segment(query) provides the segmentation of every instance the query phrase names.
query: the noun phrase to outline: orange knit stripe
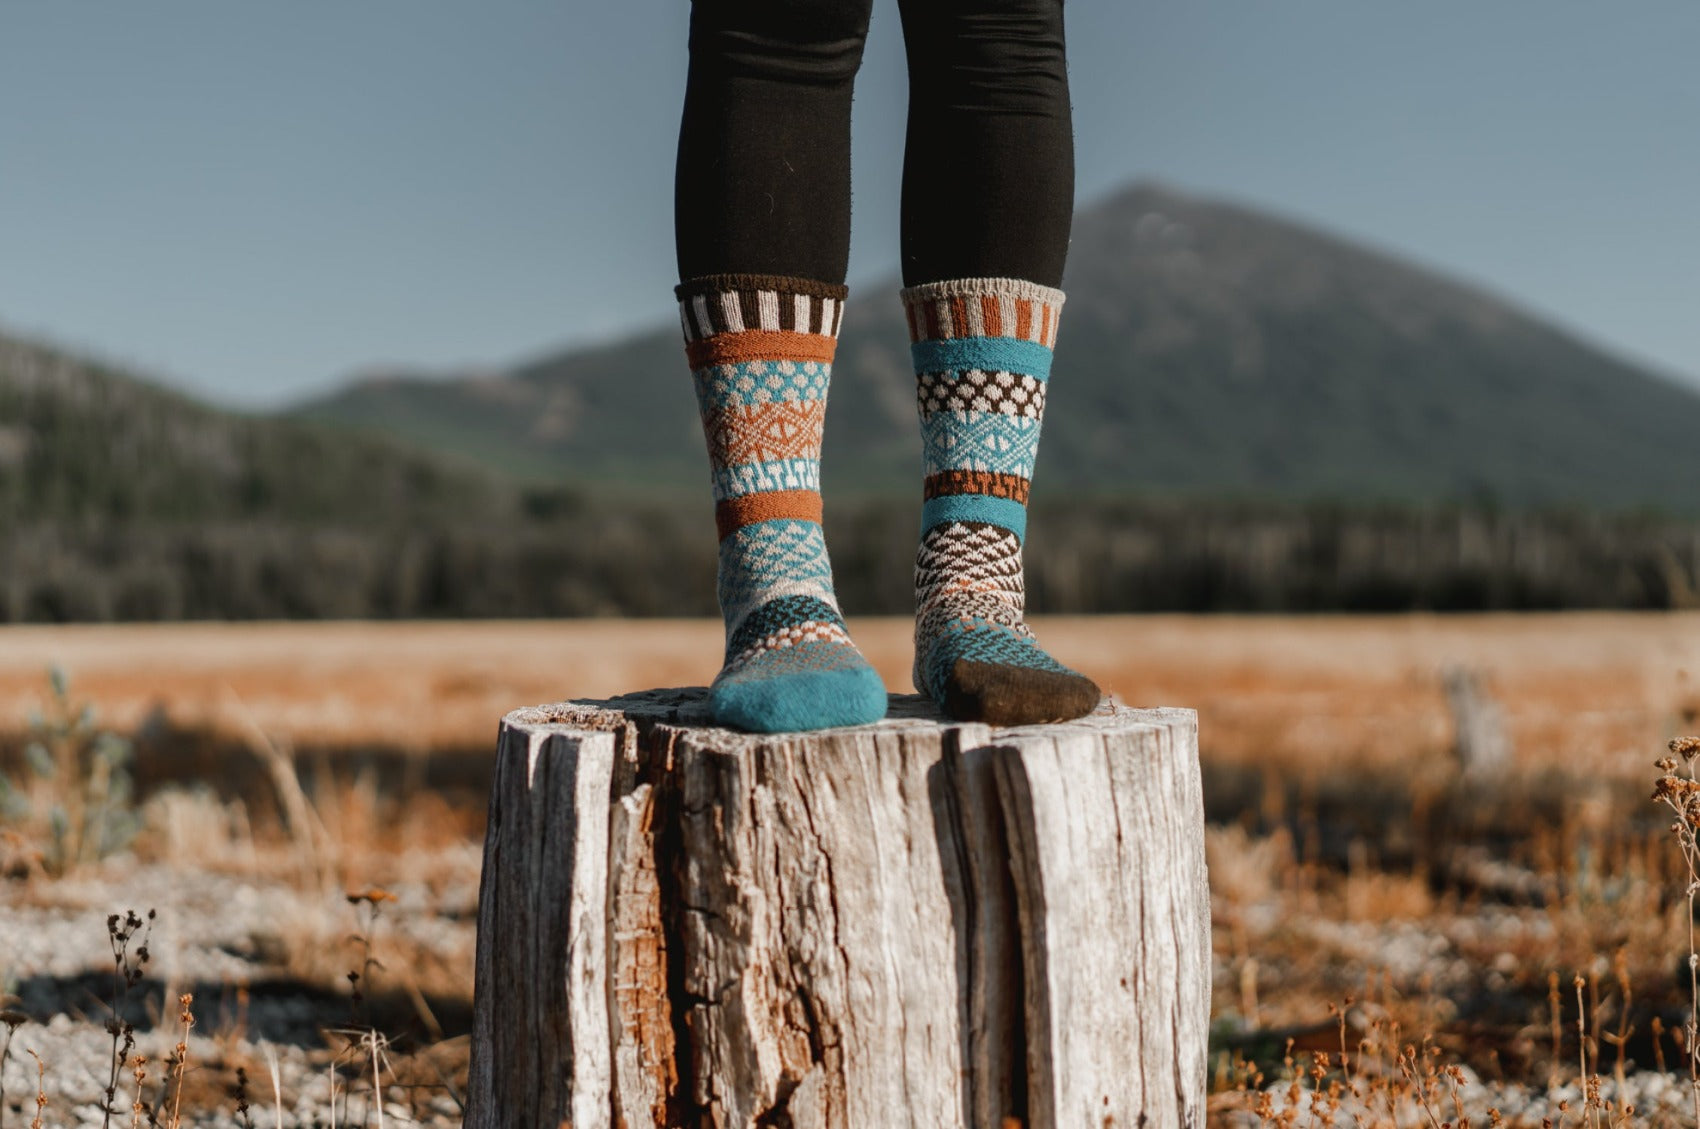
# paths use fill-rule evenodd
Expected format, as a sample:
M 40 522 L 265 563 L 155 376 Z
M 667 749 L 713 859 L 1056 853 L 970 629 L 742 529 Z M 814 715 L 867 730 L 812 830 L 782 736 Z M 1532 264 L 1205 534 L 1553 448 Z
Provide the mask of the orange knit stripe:
M 692 369 L 754 361 L 782 360 L 832 362 L 836 346 L 836 338 L 828 335 L 799 333 L 788 331 L 748 330 L 738 333 L 726 333 L 686 344 L 688 363 Z
M 722 540 L 740 528 L 763 521 L 785 519 L 820 523 L 822 516 L 821 494 L 812 490 L 788 490 L 753 493 L 724 499 L 716 504 L 716 521 L 718 536 Z
M 960 338 L 969 336 L 969 325 L 967 309 L 967 300 L 964 296 L 956 295 L 951 298 L 950 305 L 953 327 L 953 337 Z
M 981 306 L 985 337 L 997 337 L 1003 335 L 1001 321 L 1001 302 L 997 295 L 982 295 L 979 300 Z
M 1027 299 L 1017 299 L 1015 303 L 1016 315 L 1016 328 L 1013 336 L 1022 339 L 1029 339 L 1032 325 L 1033 309 L 1033 303 Z

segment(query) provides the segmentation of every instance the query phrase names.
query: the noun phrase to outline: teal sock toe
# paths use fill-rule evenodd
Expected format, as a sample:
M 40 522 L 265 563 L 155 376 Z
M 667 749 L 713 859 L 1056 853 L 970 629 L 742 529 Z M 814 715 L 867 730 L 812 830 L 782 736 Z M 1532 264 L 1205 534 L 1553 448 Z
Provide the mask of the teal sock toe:
M 716 723 L 753 732 L 778 733 L 868 724 L 883 719 L 888 704 L 885 688 L 877 673 L 867 664 L 840 669 L 804 670 L 780 663 L 764 664 L 756 661 L 735 675 L 717 680 L 709 698 Z M 774 666 L 780 669 L 762 670 L 762 666 Z
M 711 687 L 710 704 L 716 722 L 750 731 L 774 733 L 866 724 L 880 719 L 886 712 L 886 693 L 881 679 L 851 642 L 838 610 L 821 600 L 805 596 L 790 596 L 768 601 L 747 618 L 729 641 L 726 663 Z

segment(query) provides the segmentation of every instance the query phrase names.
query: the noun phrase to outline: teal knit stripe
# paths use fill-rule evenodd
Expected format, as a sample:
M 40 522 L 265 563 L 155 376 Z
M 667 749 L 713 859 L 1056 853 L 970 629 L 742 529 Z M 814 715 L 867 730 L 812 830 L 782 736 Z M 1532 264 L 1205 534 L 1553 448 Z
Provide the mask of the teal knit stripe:
M 995 525 L 1008 530 L 1024 540 L 1027 517 L 1027 507 L 1012 500 L 985 495 L 961 494 L 943 496 L 924 500 L 922 514 L 922 532 L 944 524 L 956 522 L 973 522 Z
M 911 352 L 914 369 L 918 373 L 977 370 L 988 372 L 1006 372 L 1030 375 L 1042 382 L 1048 378 L 1053 352 L 1048 346 L 1021 339 L 1008 337 L 960 337 L 962 338 L 923 340 L 912 343 Z
M 830 379 L 831 367 L 830 363 L 764 360 L 709 366 L 693 371 L 699 405 L 703 408 L 759 404 L 780 401 L 826 400 Z

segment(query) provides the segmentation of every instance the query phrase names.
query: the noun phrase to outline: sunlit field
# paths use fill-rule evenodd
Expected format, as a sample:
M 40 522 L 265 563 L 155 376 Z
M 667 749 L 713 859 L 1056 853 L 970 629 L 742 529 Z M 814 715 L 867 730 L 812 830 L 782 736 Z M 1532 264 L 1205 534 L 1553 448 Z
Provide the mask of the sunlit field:
M 717 667 L 721 626 L 707 621 L 247 624 L 0 629 L 0 759 L 10 786 L 0 798 L 0 991 L 6 992 L 0 1125 L 155 1124 L 457 1124 L 465 1076 L 484 787 L 498 718 L 513 707 L 709 680 Z M 1427 617 L 1119 617 L 1037 620 L 1036 629 L 1053 652 L 1132 705 L 1185 705 L 1199 710 L 1214 913 L 1213 1123 L 1380 1124 L 1508 1124 L 1695 1124 L 1689 1063 L 1688 872 L 1667 805 L 1650 799 L 1670 740 L 1700 729 L 1700 613 Z M 1463 773 L 1445 672 L 1471 675 L 1512 750 L 1504 767 Z M 909 622 L 864 619 L 851 628 L 893 692 L 908 692 Z

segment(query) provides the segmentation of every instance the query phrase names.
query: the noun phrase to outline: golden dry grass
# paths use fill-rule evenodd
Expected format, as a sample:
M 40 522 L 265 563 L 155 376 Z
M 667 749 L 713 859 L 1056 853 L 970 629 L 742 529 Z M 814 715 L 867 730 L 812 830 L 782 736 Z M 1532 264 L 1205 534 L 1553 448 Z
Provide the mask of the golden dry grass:
M 1289 1078 L 1348 1037 L 1356 1055 L 1398 1086 L 1402 1041 L 1423 1039 L 1486 1083 L 1524 1081 L 1555 1103 L 1579 1072 L 1572 977 L 1587 982 L 1591 1072 L 1683 1063 L 1671 1031 L 1687 1011 L 1686 982 L 1671 974 L 1683 956 L 1683 865 L 1646 798 L 1653 762 L 1671 736 L 1700 729 L 1700 613 L 1431 617 L 1115 617 L 1038 620 L 1034 626 L 1053 652 L 1132 704 L 1197 707 L 1213 823 L 1208 833 L 1215 933 L 1213 1124 L 1281 1123 L 1262 1097 L 1234 1094 L 1237 1058 L 1254 1058 L 1266 1082 Z M 473 765 L 488 752 L 499 715 L 520 705 L 708 681 L 718 661 L 720 625 L 705 621 L 221 624 L 0 628 L 0 740 L 22 731 L 43 697 L 48 663 L 66 669 L 78 699 L 97 703 L 106 724 L 126 732 L 162 709 L 176 731 L 220 734 L 261 753 L 270 742 L 300 750 L 399 748 Z M 459 904 L 475 880 L 479 810 L 455 807 L 421 784 L 391 795 L 354 769 L 308 780 L 304 797 L 321 838 L 283 831 L 269 799 L 252 813 L 238 800 L 166 792 L 151 801 L 139 858 L 284 883 L 303 907 L 273 929 L 280 967 L 302 984 L 335 989 L 349 968 L 347 891 L 370 883 L 419 890 L 422 905 Z M 1440 672 L 1453 663 L 1472 668 L 1504 711 L 1517 763 L 1490 788 L 1459 780 L 1450 763 L 1451 723 Z M 426 945 L 398 915 L 375 951 L 405 996 L 464 1007 L 471 958 L 464 935 Z M 908 691 L 909 622 L 889 619 L 852 622 L 856 636 L 892 690 Z M 1553 976 L 1567 988 L 1554 1013 L 1547 1006 Z M 1351 996 L 1349 1031 L 1335 1005 Z
M 1700 710 L 1700 613 L 1568 613 L 1524 616 L 1092 617 L 1035 620 L 1041 639 L 1058 655 L 1134 705 L 1185 705 L 1199 709 L 1207 757 L 1230 761 L 1299 759 L 1316 767 L 1354 767 L 1430 754 L 1451 738 L 1438 671 L 1449 662 L 1478 668 L 1504 709 L 1520 757 L 1639 774 L 1646 755 Z M 484 749 L 501 714 L 514 706 L 709 681 L 717 667 L 722 633 L 716 621 L 583 621 L 197 624 L 0 628 L 0 733 L 19 731 L 42 695 L 43 671 L 51 661 L 65 666 L 80 696 L 99 703 L 108 724 L 127 729 L 161 706 L 179 727 L 241 734 L 251 722 L 302 747 L 390 745 L 427 751 Z M 909 691 L 910 623 L 898 618 L 854 620 L 854 635 L 893 691 Z

